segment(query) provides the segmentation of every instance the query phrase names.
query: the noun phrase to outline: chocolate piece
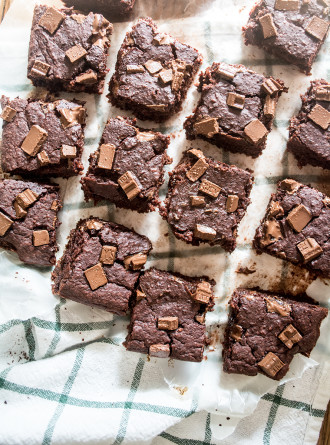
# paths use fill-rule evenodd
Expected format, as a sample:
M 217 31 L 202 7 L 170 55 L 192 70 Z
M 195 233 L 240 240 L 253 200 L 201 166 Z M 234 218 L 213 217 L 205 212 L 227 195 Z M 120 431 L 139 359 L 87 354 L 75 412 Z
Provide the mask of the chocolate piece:
M 119 179 L 118 177 L 118 183 L 122 188 L 127 196 L 129 200 L 133 199 L 140 193 L 140 189 L 138 184 L 132 173 L 129 171 L 125 172 Z
M 186 175 L 190 181 L 194 182 L 196 181 L 204 174 L 208 167 L 208 163 L 206 162 L 204 158 L 200 158 L 192 167 L 189 171 L 187 171 Z
M 21 208 L 25 209 L 29 207 L 38 199 L 38 195 L 33 191 L 29 189 L 27 189 L 17 195 L 16 197 L 16 201 Z
M 111 265 L 115 262 L 116 256 L 117 248 L 113 246 L 106 246 L 106 245 L 102 247 L 102 249 L 100 257 L 100 262 L 103 264 Z
M 233 325 L 231 329 L 229 334 L 231 338 L 232 338 L 236 341 L 240 341 L 242 339 L 243 329 L 241 326 L 237 325 Z
M 262 83 L 261 87 L 268 95 L 273 96 L 277 93 L 281 91 L 282 87 L 282 85 L 274 79 L 270 78 L 268 78 Z
M 203 282 L 198 283 L 196 290 L 194 294 L 194 300 L 199 302 L 200 303 L 204 304 L 208 304 L 213 297 L 213 295 L 212 288 L 210 283 L 206 281 L 201 281 Z
M 131 64 L 133 65 L 128 65 L 126 66 L 126 70 L 128 74 L 143 73 L 145 70 L 143 66 L 141 65 L 137 65 Z
M 158 319 L 158 329 L 167 330 L 176 330 L 178 327 L 179 322 L 178 321 L 178 317 L 161 317 L 159 318 Z
M 47 230 L 36 230 L 38 231 L 33 231 L 33 245 L 37 247 L 49 244 L 49 234 Z
M 290 349 L 297 343 L 302 339 L 302 337 L 292 324 L 290 324 L 279 334 L 278 338 Z
M 273 353 L 272 352 L 268 352 L 266 356 L 258 363 L 258 366 L 269 376 L 273 378 L 274 378 L 279 371 L 283 368 L 285 364 L 280 360 L 280 358 Z
M 274 23 L 272 15 L 269 13 L 259 18 L 259 21 L 261 25 L 264 39 L 269 39 L 267 38 L 273 37 L 277 35 L 276 27 Z
M 160 344 L 154 344 L 149 346 L 149 355 L 155 357 L 162 358 L 166 358 L 170 356 L 170 347 L 168 344 L 164 345 Z
M 97 231 L 101 230 L 104 225 L 103 222 L 97 219 L 88 219 L 86 222 L 86 226 L 89 230 L 93 231 Z
M 329 26 L 328 22 L 316 16 L 314 16 L 308 24 L 306 28 L 305 27 L 306 32 L 317 39 L 321 41 L 326 37 L 328 30 Z
M 232 81 L 236 75 L 239 70 L 239 68 L 232 65 L 228 65 L 224 63 L 221 63 L 216 66 L 216 70 L 217 74 L 219 74 L 220 77 L 226 80 Z
M 54 34 L 55 32 L 63 21 L 65 17 L 65 15 L 63 14 L 58 10 L 52 7 L 48 7 L 44 13 L 41 17 L 38 23 L 41 26 L 45 29 L 51 34 Z
M 65 145 L 64 143 L 61 148 L 61 156 L 62 158 L 71 159 L 75 158 L 77 154 L 77 151 L 76 146 Z
M 146 297 L 145 293 L 141 291 L 138 288 L 136 291 L 136 301 L 140 301 L 141 299 L 146 298 Z
M 279 187 L 284 190 L 287 191 L 288 194 L 293 194 L 297 192 L 302 185 L 302 184 L 292 179 L 285 179 L 279 183 Z M 279 205 L 277 202 L 276 205 Z
M 308 116 L 313 122 L 320 126 L 323 130 L 327 130 L 330 124 L 330 112 L 324 108 L 320 105 L 317 104 L 311 111 L 309 115 Z
M 324 87 L 317 88 L 315 92 L 315 99 L 321 101 L 325 101 L 330 102 L 330 85 L 325 84 Z
M 77 84 L 88 85 L 93 85 L 97 83 L 98 81 L 97 73 L 95 71 L 91 70 L 88 71 L 88 72 L 81 74 L 78 76 L 76 76 L 75 81 Z
M 0 116 L 4 121 L 11 122 L 16 115 L 17 111 L 9 106 L 6 106 L 3 110 L 1 115 Z
M 199 324 L 205 324 L 205 313 L 201 315 L 197 315 L 196 314 L 195 319 Z
M 51 66 L 46 63 L 43 62 L 38 60 L 35 60 L 31 69 L 30 75 L 35 77 L 40 78 L 46 77 L 51 67 Z
M 0 213 L 0 236 L 3 237 L 11 226 L 12 226 L 13 222 L 11 219 L 1 212 Z
M 275 114 L 277 101 L 277 97 L 272 97 L 268 95 L 266 98 L 263 111 L 264 111 L 265 118 L 266 117 L 272 119 L 274 118 Z
M 309 211 L 303 204 L 300 204 L 292 210 L 290 212 L 287 217 L 287 220 L 290 226 L 297 232 L 301 232 L 304 227 L 311 221 L 312 217 L 311 213 Z
M 221 187 L 206 179 L 202 179 L 199 189 L 199 191 L 200 191 L 214 198 L 217 198 L 221 190 Z
M 291 306 L 281 298 L 276 298 L 272 296 L 266 296 L 265 299 L 267 308 L 267 312 L 273 313 L 277 313 L 277 314 L 282 316 L 286 316 L 290 315 L 291 311 Z
M 278 10 L 283 10 L 294 11 L 299 9 L 299 0 L 276 0 L 274 8 Z
M 46 151 L 44 150 L 41 151 L 41 152 L 37 154 L 37 158 L 41 166 L 44 166 L 49 164 L 50 162 L 50 160 L 48 156 Z
M 133 8 L 135 0 L 93 0 L 93 11 L 97 12 L 102 14 L 109 19 L 115 17 L 121 19 L 129 14 Z M 91 9 L 91 5 L 90 0 L 65 0 L 65 4 L 70 7 L 70 6 L 74 6 L 74 9 L 80 10 L 88 13 Z
M 124 264 L 126 269 L 138 270 L 142 269 L 147 260 L 147 255 L 143 253 L 137 253 L 137 254 L 130 256 L 126 257 L 124 260 Z
M 36 155 L 39 151 L 41 147 L 47 139 L 48 135 L 47 131 L 37 125 L 32 125 L 32 126 L 29 131 L 29 132 L 22 143 L 21 148 L 24 152 L 31 156 L 36 156 Z
M 308 238 L 303 241 L 300 243 L 296 245 L 304 259 L 305 264 L 306 263 L 318 257 L 319 256 L 323 253 L 323 249 L 322 248 L 317 242 L 314 238 Z
M 84 271 L 85 276 L 90 286 L 93 291 L 97 289 L 102 286 L 106 285 L 108 283 L 106 274 L 104 272 L 101 264 L 99 263 L 89 268 Z
M 84 48 L 79 45 L 75 45 L 67 50 L 65 53 L 66 55 L 69 59 L 71 63 L 74 63 L 86 56 L 87 52 Z
M 194 237 L 204 240 L 208 241 L 212 241 L 216 238 L 217 234 L 216 230 L 215 230 L 212 228 L 205 225 L 200 224 L 196 224 L 193 233 Z
M 66 108 L 64 107 L 59 109 L 58 112 L 60 113 L 60 117 L 62 125 L 65 129 L 74 126 L 78 124 L 84 124 L 85 122 L 85 113 L 86 115 L 85 109 L 81 106 L 75 106 L 77 107 L 70 108 Z
M 158 61 L 148 60 L 144 65 L 144 66 L 148 71 L 151 75 L 158 73 L 163 68 L 161 63 L 157 62 Z
M 195 131 L 197 135 L 203 135 L 209 138 L 212 138 L 215 134 L 219 133 L 219 126 L 216 118 L 207 117 L 203 119 L 194 123 L 194 131 Z
M 264 236 L 261 242 L 263 246 L 267 246 L 283 238 L 279 222 L 272 220 L 270 220 L 265 222 L 264 227 Z
M 15 210 L 17 218 L 22 219 L 20 218 L 24 218 L 27 214 L 27 211 L 17 203 L 16 199 L 13 204 L 13 206 Z
M 226 202 L 226 211 L 229 213 L 235 212 L 237 210 L 239 201 L 239 197 L 236 195 L 228 195 Z
M 268 133 L 268 131 L 266 127 L 257 119 L 256 119 L 252 121 L 244 128 L 244 134 L 247 139 L 252 143 L 257 145 L 263 142 Z
M 242 110 L 244 107 L 245 100 L 245 96 L 229 92 L 227 98 L 227 104 L 232 107 Z
M 168 70 L 161 71 L 159 74 L 159 78 L 164 86 L 172 82 L 173 78 L 173 74 L 172 69 L 168 69 Z
M 116 147 L 112 144 L 102 144 L 99 149 L 99 156 L 97 166 L 102 169 L 111 170 L 112 167 L 115 154 Z
M 202 196 L 191 196 L 191 205 L 194 207 L 204 206 L 205 204 L 205 198 Z

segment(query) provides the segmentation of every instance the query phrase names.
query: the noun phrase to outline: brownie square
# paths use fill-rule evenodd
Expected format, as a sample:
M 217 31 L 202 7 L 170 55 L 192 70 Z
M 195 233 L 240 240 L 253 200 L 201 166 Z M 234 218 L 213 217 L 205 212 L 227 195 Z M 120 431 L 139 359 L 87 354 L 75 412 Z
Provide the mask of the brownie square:
M 65 90 L 69 91 L 101 94 L 104 87 L 104 79 L 107 72 L 106 63 L 112 30 L 112 26 L 102 15 L 90 13 L 86 16 L 76 13 L 71 9 L 57 9 L 53 7 L 41 6 L 35 6 L 29 47 L 27 76 L 35 86 L 45 87 L 54 92 Z
M 128 334 L 125 345 L 128 350 L 148 354 L 152 356 L 166 358 L 168 357 L 185 361 L 200 362 L 203 358 L 203 352 L 206 344 L 205 313 L 213 307 L 213 291 L 214 281 L 204 277 L 189 277 L 179 274 L 166 272 L 155 268 L 151 268 L 142 274 L 140 278 L 135 301 L 132 311 Z
M 254 246 L 258 253 L 264 252 L 306 268 L 317 275 L 330 278 L 330 198 L 317 190 L 297 182 L 292 179 L 287 179 L 279 182 L 276 193 L 272 194 L 265 216 L 257 230 L 254 241 Z
M 1 152 L 1 165 L 4 172 L 26 176 L 53 176 L 68 177 L 79 174 L 83 169 L 81 158 L 84 144 L 85 110 L 82 102 L 74 102 L 61 99 L 52 102 L 39 100 L 17 98 L 12 100 L 2 95 L 1 99 L 3 126 Z
M 219 147 L 235 153 L 241 153 L 255 158 L 259 156 L 266 145 L 267 135 L 271 129 L 278 100 L 283 91 L 287 91 L 282 80 L 265 77 L 252 71 L 241 65 L 230 65 L 223 63 L 213 63 L 205 72 L 200 74 L 198 90 L 201 94 L 200 100 L 193 114 L 186 121 L 184 125 L 187 139 L 191 140 L 201 138 Z
M 218 162 L 211 158 L 205 157 L 200 150 L 192 149 L 185 153 L 183 158 L 176 168 L 171 172 L 165 206 L 161 208 L 161 215 L 166 219 L 177 238 L 194 245 L 198 245 L 203 242 L 212 245 L 220 245 L 227 251 L 231 252 L 236 248 L 237 226 L 243 217 L 250 202 L 249 197 L 253 182 L 253 178 L 250 172 L 237 167 Z
M 135 0 L 93 0 L 93 3 L 89 0 L 65 0 L 64 2 L 67 6 L 71 7 L 72 6 L 77 9 L 87 12 L 91 11 L 101 13 L 106 17 L 110 19 L 117 16 L 125 16 L 129 14 L 132 10 L 135 2 Z
M 58 250 L 56 239 L 56 230 L 60 224 L 57 217 L 59 209 L 63 206 L 59 194 L 59 187 L 54 185 L 49 185 L 10 179 L 0 179 L 0 247 L 9 250 L 15 251 L 22 262 L 37 266 L 44 266 L 49 267 L 55 264 L 56 259 L 55 254 Z
M 308 357 L 315 346 L 320 334 L 320 327 L 322 320 L 328 315 L 328 310 L 310 302 L 293 300 L 286 296 L 275 295 L 268 292 L 240 288 L 235 290 L 230 301 L 230 307 L 229 320 L 226 328 L 223 349 L 223 368 L 225 372 L 254 376 L 261 373 L 275 380 L 279 380 L 285 376 L 289 369 L 290 364 L 295 354 L 299 353 Z
M 328 16 L 329 10 L 329 3 L 325 0 L 310 0 L 306 1 L 292 0 L 262 0 L 251 9 L 249 21 L 243 31 L 246 45 L 255 45 L 276 56 L 288 63 L 298 66 L 300 70 L 306 74 L 310 74 L 312 65 L 322 45 L 326 38 L 329 26 Z
M 112 104 L 121 108 L 130 110 L 141 119 L 149 119 L 159 122 L 168 118 L 181 109 L 188 90 L 201 63 L 202 58 L 196 49 L 181 43 L 167 34 L 159 33 L 157 27 L 149 17 L 139 20 L 127 34 L 118 54 L 115 71 L 109 86 L 109 97 Z
M 299 167 L 308 164 L 330 170 L 330 84 L 326 81 L 321 79 L 312 81 L 310 87 L 305 95 L 302 96 L 302 106 L 297 116 L 291 119 L 289 131 L 289 138 L 287 146 L 288 150 L 296 157 Z
M 140 235 L 124 226 L 102 220 L 98 218 L 92 217 L 91 218 L 79 221 L 76 228 L 71 231 L 68 243 L 62 257 L 57 263 L 52 275 L 53 285 L 53 292 L 63 298 L 67 298 L 87 305 L 97 307 L 116 314 L 125 315 L 129 307 L 130 300 L 142 268 L 147 260 L 147 256 L 153 246 L 147 237 Z
M 154 210 L 155 206 L 159 204 L 159 190 L 164 180 L 164 165 L 172 162 L 166 153 L 169 142 L 169 137 L 157 132 L 142 129 L 135 126 L 136 120 L 118 117 L 109 119 L 106 125 L 97 151 L 90 156 L 90 164 L 87 175 L 81 180 L 86 200 L 91 199 L 95 201 L 105 198 L 119 207 L 126 208 L 140 212 L 148 212 Z

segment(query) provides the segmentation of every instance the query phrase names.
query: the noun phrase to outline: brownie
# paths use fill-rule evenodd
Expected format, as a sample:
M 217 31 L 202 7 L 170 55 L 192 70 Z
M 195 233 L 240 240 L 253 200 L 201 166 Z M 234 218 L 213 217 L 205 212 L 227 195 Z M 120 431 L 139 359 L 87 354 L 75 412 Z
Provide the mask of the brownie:
M 203 358 L 203 352 L 206 344 L 205 313 L 213 307 L 213 291 L 214 281 L 204 277 L 189 277 L 179 274 L 164 271 L 152 268 L 141 274 L 129 325 L 129 333 L 126 339 L 125 345 L 128 350 L 147 354 L 151 356 L 164 358 L 168 357 L 185 361 L 200 362 Z
M 152 247 L 151 243 L 147 237 L 140 235 L 124 226 L 102 220 L 93 216 L 88 219 L 79 221 L 76 228 L 71 231 L 68 243 L 62 257 L 57 263 L 52 275 L 53 285 L 53 292 L 63 298 L 67 298 L 87 305 L 97 307 L 116 314 L 125 315 L 128 310 L 130 301 L 142 268 L 147 260 L 147 256 Z
M 286 179 L 279 183 L 276 193 L 272 194 L 265 216 L 257 230 L 254 241 L 254 246 L 258 253 L 264 252 L 306 268 L 317 275 L 330 278 L 330 198 L 313 188 L 299 183 L 292 179 Z
M 126 35 L 118 54 L 115 71 L 109 86 L 109 97 L 112 104 L 121 108 L 130 110 L 141 119 L 149 119 L 159 122 L 168 118 L 181 109 L 188 90 L 203 59 L 196 49 L 181 43 L 167 34 L 159 33 L 157 27 L 149 17 L 139 20 Z
M 68 177 L 79 174 L 83 169 L 81 159 L 84 142 L 85 110 L 83 103 L 60 99 L 52 102 L 39 100 L 17 98 L 12 100 L 2 95 L 1 99 L 3 126 L 1 152 L 1 166 L 4 172 L 26 176 L 53 176 Z
M 267 135 L 271 129 L 279 96 L 287 89 L 281 80 L 263 76 L 252 71 L 242 65 L 229 65 L 225 63 L 214 63 L 200 74 L 198 91 L 202 94 L 193 115 L 189 116 L 184 125 L 187 139 L 192 140 L 199 137 L 219 147 L 235 153 L 243 153 L 254 158 L 258 157 L 266 145 Z
M 310 87 L 307 92 L 302 98 L 302 106 L 297 116 L 292 118 L 289 129 L 289 138 L 287 148 L 296 158 L 300 167 L 307 164 L 320 167 L 326 169 L 330 169 L 330 83 L 322 79 L 312 81 Z
M 89 0 L 65 0 L 64 2 L 67 6 L 71 7 L 72 6 L 77 9 L 83 11 L 88 12 L 92 10 L 96 12 L 103 14 L 107 18 L 111 19 L 115 16 L 125 16 L 129 14 L 132 10 L 136 0 L 93 0 L 93 3 Z
M 154 210 L 155 206 L 159 204 L 159 189 L 164 180 L 164 165 L 170 163 L 171 159 L 165 154 L 169 143 L 169 137 L 157 132 L 144 130 L 135 126 L 136 120 L 120 117 L 109 119 L 106 125 L 97 151 L 90 156 L 90 164 L 87 175 L 81 180 L 86 200 L 91 199 L 95 201 L 105 198 L 119 207 L 131 209 L 140 212 L 148 212 Z
M 194 245 L 198 245 L 203 242 L 212 245 L 220 245 L 227 251 L 231 252 L 236 248 L 237 226 L 243 217 L 250 202 L 249 196 L 253 182 L 253 178 L 250 172 L 237 167 L 218 162 L 211 158 L 205 157 L 200 150 L 192 149 L 187 151 L 178 166 L 171 172 L 165 205 L 161 209 L 161 215 L 166 219 L 177 238 Z
M 58 250 L 56 239 L 56 230 L 60 224 L 58 220 L 58 212 L 62 205 L 59 193 L 59 187 L 55 185 L 48 185 L 32 182 L 26 182 L 21 180 L 5 179 L 0 179 L 0 247 L 9 250 L 15 251 L 22 262 L 33 265 L 49 267 L 55 264 L 55 255 Z
M 310 73 L 312 65 L 322 45 L 326 38 L 329 26 L 328 16 L 329 12 L 329 4 L 328 0 L 262 0 L 255 5 L 250 13 L 250 17 L 247 26 L 243 28 L 244 37 L 246 45 L 255 45 L 276 56 L 288 63 L 298 66 L 300 70 L 306 74 Z
M 320 334 L 320 327 L 322 320 L 328 315 L 328 310 L 315 304 L 304 301 L 293 300 L 286 296 L 280 296 L 267 292 L 240 288 L 235 290 L 230 301 L 230 307 L 229 320 L 226 328 L 223 349 L 223 368 L 225 372 L 254 376 L 261 373 L 275 380 L 279 380 L 285 376 L 289 369 L 290 364 L 295 354 L 300 353 L 308 357 L 315 346 Z
M 104 80 L 107 73 L 106 63 L 112 30 L 112 26 L 102 15 L 90 13 L 86 16 L 69 9 L 57 9 L 53 7 L 41 6 L 35 6 L 29 47 L 27 76 L 35 86 L 45 87 L 54 92 L 65 90 L 70 91 L 102 94 L 104 86 Z

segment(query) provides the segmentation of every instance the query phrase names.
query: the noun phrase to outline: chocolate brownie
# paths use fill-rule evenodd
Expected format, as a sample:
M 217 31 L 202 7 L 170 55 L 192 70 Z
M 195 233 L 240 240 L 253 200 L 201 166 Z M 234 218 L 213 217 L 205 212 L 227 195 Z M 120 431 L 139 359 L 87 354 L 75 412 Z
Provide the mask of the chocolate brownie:
M 264 252 L 306 268 L 319 275 L 330 278 L 330 198 L 317 190 L 297 182 L 292 179 L 287 179 L 279 182 L 277 192 L 271 196 L 265 216 L 257 230 L 254 241 L 254 246 L 258 253 Z
M 250 13 L 250 17 L 247 26 L 243 28 L 244 37 L 246 45 L 255 45 L 278 57 L 286 62 L 298 66 L 300 70 L 306 74 L 310 73 L 312 65 L 322 45 L 326 38 L 329 26 L 328 16 L 329 12 L 329 4 L 328 0 L 262 0 L 255 5 Z
M 102 220 L 93 216 L 88 219 L 79 221 L 76 228 L 71 231 L 68 243 L 61 259 L 57 262 L 56 267 L 52 275 L 53 283 L 53 292 L 63 298 L 67 298 L 88 305 L 101 308 L 119 315 L 125 315 L 128 310 L 131 297 L 137 283 L 140 272 L 147 260 L 147 256 L 152 247 L 151 243 L 147 237 L 140 235 L 124 226 Z
M 100 14 L 89 13 L 87 16 L 77 13 L 71 9 L 57 9 L 53 7 L 41 6 L 35 6 L 29 47 L 27 76 L 35 86 L 45 87 L 54 92 L 65 90 L 70 91 L 102 94 L 104 86 L 104 79 L 108 70 L 106 66 L 110 37 L 112 33 L 112 25 Z
M 189 116 L 184 125 L 187 139 L 192 140 L 199 137 L 219 147 L 235 153 L 243 153 L 254 158 L 259 156 L 265 147 L 268 133 L 271 129 L 278 100 L 283 91 L 287 91 L 282 81 L 271 77 L 265 77 L 252 71 L 241 65 L 230 65 L 223 63 L 213 63 L 205 72 L 200 74 L 198 91 L 202 94 L 193 115 Z
M 312 81 L 310 87 L 307 92 L 302 98 L 302 106 L 299 114 L 291 119 L 289 131 L 288 150 L 293 153 L 297 160 L 299 167 L 308 164 L 330 170 L 330 83 L 322 79 Z
M 213 307 L 213 291 L 214 281 L 204 277 L 189 277 L 152 268 L 141 275 L 131 316 L 128 335 L 125 344 L 126 348 L 131 351 L 145 353 L 155 357 L 169 358 L 195 362 L 200 362 L 203 357 L 204 348 L 206 344 L 205 313 Z
M 149 17 L 139 20 L 127 34 L 118 54 L 115 71 L 109 86 L 109 97 L 113 105 L 117 106 L 123 109 L 130 109 L 139 119 L 149 119 L 159 122 L 168 118 L 180 110 L 188 90 L 201 63 L 202 58 L 196 49 L 181 43 L 167 34 L 159 33 L 157 27 Z
M 56 230 L 59 226 L 59 222 L 57 216 L 59 210 L 62 206 L 59 194 L 59 187 L 54 185 L 49 185 L 10 179 L 0 179 L 0 247 L 9 250 L 16 251 L 20 260 L 25 263 L 37 266 L 44 266 L 48 267 L 55 264 L 55 254 L 58 250 L 56 239 Z
M 153 211 L 155 205 L 159 204 L 159 188 L 163 184 L 164 166 L 172 161 L 166 153 L 170 138 L 154 131 L 144 130 L 135 126 L 136 120 L 118 117 L 109 119 L 104 129 L 99 148 L 90 157 L 90 164 L 87 175 L 81 180 L 86 200 L 91 199 L 97 201 L 104 198 L 117 205 L 116 206 L 144 212 Z
M 230 252 L 236 248 L 237 226 L 243 217 L 250 202 L 249 196 L 253 182 L 251 172 L 213 160 L 215 159 L 205 157 L 200 150 L 192 149 L 185 153 L 183 158 L 177 167 L 170 173 L 170 177 L 167 197 L 165 201 L 165 207 L 161 207 L 161 214 L 168 222 L 177 238 L 194 245 L 198 245 L 202 242 L 206 242 L 212 245 L 220 245 L 226 250 Z
M 308 357 L 315 346 L 320 334 L 320 327 L 322 320 L 328 315 L 328 310 L 317 305 L 304 301 L 293 300 L 286 296 L 280 296 L 268 292 L 239 288 L 234 293 L 230 301 L 230 310 L 228 324 L 226 328 L 223 349 L 223 368 L 225 372 L 253 376 L 262 373 L 275 380 L 279 380 L 285 376 L 289 369 L 290 364 L 295 354 L 300 353 Z
M 135 2 L 135 0 L 93 0 L 93 3 L 89 0 L 65 0 L 64 2 L 67 6 L 71 7 L 72 6 L 77 9 L 83 11 L 87 12 L 91 11 L 101 13 L 106 17 L 110 19 L 117 16 L 125 16 L 129 14 L 132 10 Z
M 4 172 L 26 176 L 53 176 L 68 177 L 79 174 L 83 169 L 81 158 L 84 142 L 85 110 L 82 103 L 74 102 L 61 99 L 54 102 L 29 99 L 22 99 L 18 98 L 11 100 L 3 95 L 1 99 L 3 126 L 1 152 L 1 165 Z

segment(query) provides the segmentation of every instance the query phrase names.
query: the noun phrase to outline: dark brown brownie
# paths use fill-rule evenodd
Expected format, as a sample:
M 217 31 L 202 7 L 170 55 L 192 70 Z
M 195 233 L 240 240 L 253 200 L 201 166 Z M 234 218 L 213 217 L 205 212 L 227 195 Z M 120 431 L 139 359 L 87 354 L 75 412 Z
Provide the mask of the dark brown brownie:
M 117 16 L 125 16 L 129 14 L 132 10 L 136 0 L 93 0 L 93 2 L 90 0 L 65 0 L 64 2 L 67 6 L 71 7 L 72 6 L 77 9 L 87 12 L 91 11 L 101 13 L 106 17 L 110 19 Z
M 330 85 L 326 80 L 312 80 L 311 85 L 306 94 L 302 96 L 302 106 L 299 114 L 291 119 L 289 131 L 289 139 L 287 147 L 289 151 L 293 153 L 297 160 L 299 167 L 308 164 L 330 170 Z
M 133 111 L 135 115 L 141 119 L 149 119 L 159 122 L 168 118 L 181 109 L 182 103 L 200 65 L 202 59 L 197 50 L 187 45 L 183 44 L 166 34 L 158 32 L 156 24 L 149 18 L 139 20 L 127 34 L 118 54 L 115 71 L 109 86 L 109 97 L 113 105 Z
M 56 230 L 59 226 L 59 222 L 57 216 L 59 210 L 62 206 L 59 194 L 59 187 L 54 185 L 47 185 L 31 182 L 9 179 L 0 179 L 0 247 L 6 249 L 16 251 L 20 260 L 25 263 L 37 266 L 44 266 L 48 267 L 55 264 L 55 254 L 58 250 L 56 239 Z
M 320 327 L 322 320 L 328 315 L 328 310 L 319 306 L 303 301 L 292 300 L 286 296 L 280 296 L 267 292 L 238 288 L 234 293 L 230 301 L 230 310 L 228 324 L 226 328 L 223 352 L 223 368 L 225 372 L 253 376 L 262 373 L 275 380 L 279 380 L 285 376 L 289 369 L 290 364 L 295 354 L 300 353 L 308 357 L 315 346 L 320 334 Z
M 35 6 L 29 47 L 27 76 L 35 86 L 45 87 L 52 91 L 57 92 L 62 90 L 101 94 L 104 87 L 104 81 L 107 71 L 106 65 L 112 26 L 102 15 L 90 13 L 86 16 L 76 13 L 71 9 L 57 9 L 53 7 L 41 6 Z
M 309 74 L 313 63 L 327 35 L 329 24 L 328 20 L 329 8 L 329 0 L 262 0 L 255 5 L 250 13 L 250 18 L 246 27 L 243 28 L 244 36 L 246 45 L 251 44 L 264 49 L 268 52 L 277 56 L 286 62 L 298 66 L 302 72 Z
M 147 237 L 140 235 L 124 226 L 102 220 L 93 216 L 88 219 L 79 221 L 76 228 L 71 231 L 68 243 L 62 257 L 57 263 L 52 276 L 53 282 L 53 292 L 63 298 L 67 298 L 84 304 L 101 308 L 120 315 L 125 315 L 128 310 L 130 301 L 142 268 L 147 260 L 147 256 L 152 247 L 151 243 Z
M 193 114 L 185 121 L 186 136 L 189 141 L 199 137 L 219 147 L 235 153 L 243 153 L 254 158 L 260 155 L 266 144 L 267 134 L 271 129 L 278 99 L 282 92 L 287 90 L 281 80 L 265 77 L 252 71 L 241 65 L 230 65 L 223 63 L 213 63 L 205 72 L 200 74 L 198 90 L 202 95 Z
M 204 277 L 189 277 L 152 268 L 142 274 L 140 278 L 134 306 L 132 310 L 129 332 L 125 344 L 126 348 L 131 351 L 146 353 L 151 356 L 197 362 L 202 361 L 204 348 L 206 344 L 205 319 L 205 313 L 213 307 L 213 291 L 214 281 Z
M 26 176 L 53 176 L 68 177 L 79 174 L 83 169 L 81 158 L 84 142 L 85 110 L 81 103 L 69 101 L 62 99 L 53 102 L 37 100 L 17 98 L 13 100 L 2 96 L 1 100 L 3 125 L 1 152 L 1 165 L 4 172 Z
M 317 190 L 290 179 L 279 182 L 277 192 L 271 196 L 265 216 L 257 230 L 254 241 L 254 246 L 258 253 L 264 252 L 306 268 L 319 275 L 330 278 L 330 199 Z
M 249 196 L 253 182 L 253 178 L 250 172 L 216 161 L 211 158 L 206 158 L 200 150 L 192 149 L 187 152 L 177 167 L 170 173 L 170 177 L 167 197 L 165 201 L 165 206 L 161 210 L 162 217 L 169 223 L 176 237 L 190 244 L 197 245 L 202 242 L 206 242 L 212 245 L 220 245 L 226 250 L 230 252 L 234 250 L 236 246 L 237 226 L 243 217 L 250 202 Z
M 155 205 L 159 204 L 159 189 L 164 180 L 164 165 L 172 162 L 166 153 L 169 142 L 169 137 L 157 132 L 143 130 L 135 126 L 136 120 L 118 117 L 109 119 L 105 127 L 98 150 L 90 156 L 90 164 L 87 175 L 81 180 L 86 200 L 91 199 L 97 201 L 104 198 L 120 207 L 136 210 L 140 212 L 148 212 L 154 210 Z

